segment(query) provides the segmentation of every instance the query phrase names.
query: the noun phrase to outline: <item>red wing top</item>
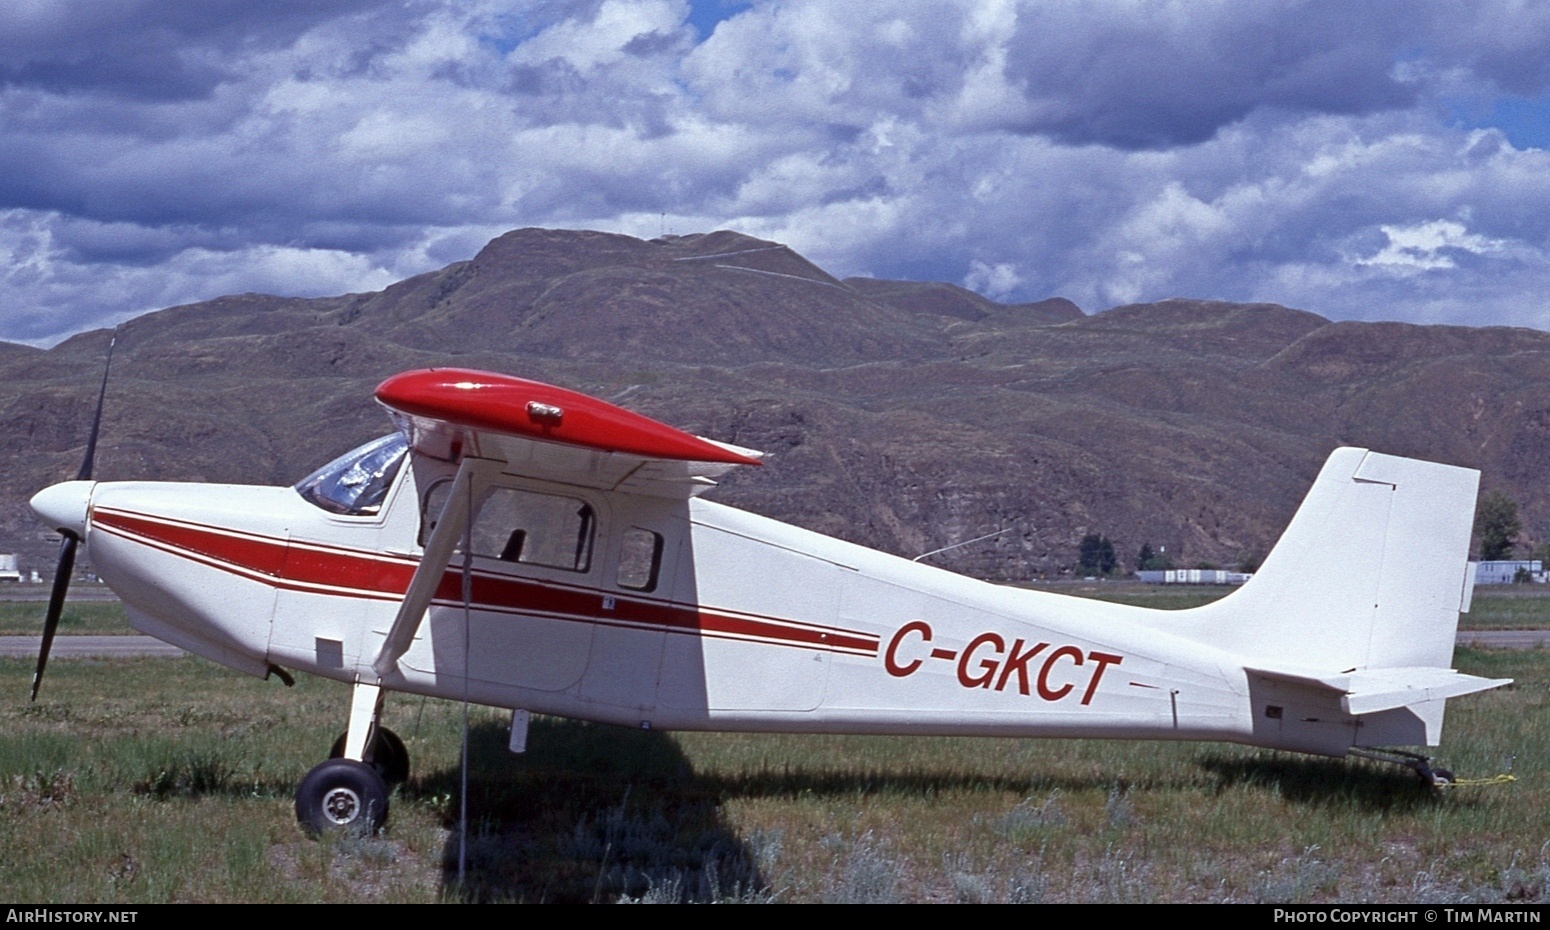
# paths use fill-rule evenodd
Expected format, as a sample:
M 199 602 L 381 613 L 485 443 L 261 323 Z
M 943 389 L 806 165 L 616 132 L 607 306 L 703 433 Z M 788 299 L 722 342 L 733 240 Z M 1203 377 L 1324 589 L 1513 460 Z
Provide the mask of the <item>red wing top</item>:
M 506 459 L 512 472 L 573 484 L 673 496 L 696 493 L 734 465 L 759 465 L 757 452 L 701 438 L 636 413 L 574 391 L 506 375 L 466 369 L 446 368 L 405 372 L 387 379 L 376 389 L 376 398 L 400 419 L 416 452 L 447 460 L 466 454 Z

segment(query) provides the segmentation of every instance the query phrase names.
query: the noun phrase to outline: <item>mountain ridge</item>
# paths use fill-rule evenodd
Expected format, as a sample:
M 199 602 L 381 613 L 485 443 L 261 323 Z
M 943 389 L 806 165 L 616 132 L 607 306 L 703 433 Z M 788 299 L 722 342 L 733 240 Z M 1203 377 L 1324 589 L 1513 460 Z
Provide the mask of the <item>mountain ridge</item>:
M 473 257 L 369 293 L 305 299 L 241 294 L 149 313 L 121 325 L 104 421 L 98 476 L 288 484 L 348 447 L 391 428 L 370 394 L 381 378 L 409 368 L 443 364 L 503 371 L 592 393 L 700 434 L 770 452 L 769 467 L 729 476 L 715 499 L 908 557 L 1002 528 L 999 538 L 932 558 L 935 564 L 1003 581 L 1070 569 L 1082 534 L 1110 535 L 1126 561 L 1146 542 L 1185 562 L 1227 564 L 1268 550 L 1331 448 L 1350 443 L 1483 469 L 1484 487 L 1505 490 L 1522 504 L 1526 543 L 1550 538 L 1550 492 L 1539 490 L 1550 455 L 1550 334 L 1529 330 L 1332 321 L 1304 309 L 1177 298 L 1088 314 L 1062 298 L 1006 305 L 947 283 L 834 277 L 785 245 L 729 231 L 647 240 L 591 231 L 522 229 L 495 238 Z M 72 475 L 78 464 L 109 334 L 81 333 L 46 351 L 0 343 L 0 546 L 43 568 L 51 550 L 24 502 L 37 488 Z

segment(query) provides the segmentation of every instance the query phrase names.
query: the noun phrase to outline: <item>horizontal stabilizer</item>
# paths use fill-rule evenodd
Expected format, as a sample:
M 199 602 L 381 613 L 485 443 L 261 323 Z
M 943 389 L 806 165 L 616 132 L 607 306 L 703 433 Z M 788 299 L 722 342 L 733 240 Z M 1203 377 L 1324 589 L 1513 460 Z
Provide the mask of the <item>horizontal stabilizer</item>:
M 1363 670 L 1336 674 L 1255 668 L 1245 669 L 1251 674 L 1340 696 L 1342 709 L 1349 714 L 1359 716 L 1482 691 L 1510 684 L 1512 679 L 1491 679 L 1459 673 L 1453 669 L 1430 667 L 1400 667 Z

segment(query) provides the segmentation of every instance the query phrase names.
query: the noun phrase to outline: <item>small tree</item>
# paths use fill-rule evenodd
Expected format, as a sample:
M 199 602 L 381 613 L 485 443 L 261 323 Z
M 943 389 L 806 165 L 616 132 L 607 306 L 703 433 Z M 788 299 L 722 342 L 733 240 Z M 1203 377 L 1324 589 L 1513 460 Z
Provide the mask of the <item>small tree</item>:
M 1089 534 L 1081 540 L 1079 551 L 1079 564 L 1082 572 L 1107 575 L 1113 572 L 1117 562 L 1112 542 L 1106 537 L 1096 534 Z
M 1493 561 L 1511 559 L 1521 527 L 1517 505 L 1508 495 L 1498 490 L 1492 490 L 1482 497 L 1477 510 L 1476 531 L 1480 539 L 1480 556 L 1483 561 Z

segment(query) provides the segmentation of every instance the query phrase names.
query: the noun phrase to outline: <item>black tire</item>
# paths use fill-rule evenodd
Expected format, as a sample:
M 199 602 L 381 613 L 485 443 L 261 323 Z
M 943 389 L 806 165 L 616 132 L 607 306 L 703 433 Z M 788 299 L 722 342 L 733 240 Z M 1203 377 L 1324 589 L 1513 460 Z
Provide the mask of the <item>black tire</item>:
M 404 743 L 392 730 L 378 726 L 370 748 L 370 764 L 387 785 L 392 786 L 407 782 L 410 772 L 410 758 Z M 341 734 L 331 748 L 330 759 L 338 759 L 343 757 L 347 734 Z
M 1451 770 L 1444 768 L 1431 768 L 1431 773 L 1432 783 L 1437 786 L 1450 785 L 1455 782 L 1455 778 L 1454 774 Z
M 386 821 L 388 810 L 388 787 L 373 768 L 363 763 L 342 759 L 329 759 L 310 770 L 297 787 L 296 810 L 298 822 L 304 831 L 314 836 L 348 832 L 370 835 L 378 831 Z

